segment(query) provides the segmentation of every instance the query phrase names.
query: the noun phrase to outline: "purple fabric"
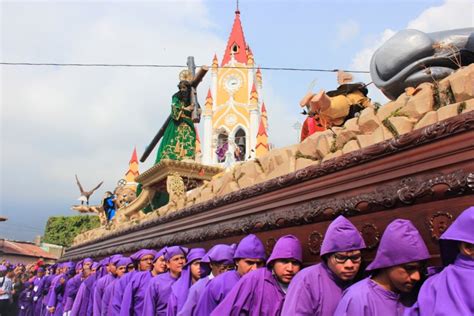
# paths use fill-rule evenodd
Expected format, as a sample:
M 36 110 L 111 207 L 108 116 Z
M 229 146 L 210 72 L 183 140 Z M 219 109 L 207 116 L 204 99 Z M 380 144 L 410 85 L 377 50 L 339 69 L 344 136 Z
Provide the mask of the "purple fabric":
M 210 276 L 202 278 L 195 283 L 189 290 L 187 298 L 182 308 L 178 313 L 178 316 L 189 316 L 196 315 L 195 313 L 196 307 L 204 289 L 211 280 Z
M 217 244 L 210 249 L 202 259 L 201 262 L 205 263 L 216 262 L 222 262 L 225 264 L 231 264 L 235 261 L 233 260 L 236 247 L 236 244 L 229 245 L 223 244 Z
M 342 296 L 343 291 L 348 284 L 340 281 L 324 262 L 304 269 L 296 274 L 289 286 L 282 312 L 283 316 L 300 315 L 309 315 L 332 316 Z
M 120 310 L 120 316 L 137 315 L 143 315 L 144 301 L 147 288 L 150 281 L 153 277 L 151 271 L 144 271 L 135 273 L 133 277 L 129 280 L 124 290 Z
M 21 316 L 33 316 L 33 290 L 30 282 L 25 282 L 24 285 L 24 289 L 20 294 L 18 298 L 18 308 L 19 312 L 18 315 Z
M 165 261 L 169 261 L 172 257 L 178 255 L 182 255 L 186 256 L 189 250 L 187 248 L 179 246 L 173 246 L 171 247 L 167 247 L 164 253 L 164 257 Z
M 132 260 L 128 257 L 121 257 L 120 259 L 114 262 L 114 264 L 115 264 L 117 268 L 121 266 L 127 266 L 132 263 Z
M 448 266 L 440 273 L 429 278 L 422 286 L 418 296 L 418 300 L 413 307 L 412 306 L 404 315 L 419 315 L 423 316 L 440 315 L 474 315 L 474 292 L 473 288 L 474 282 L 474 259 L 459 254 L 454 263 Z
M 396 219 L 387 226 L 383 234 L 374 260 L 365 270 L 370 271 L 377 269 L 390 267 L 411 262 L 425 260 L 430 258 L 428 250 L 419 232 L 409 220 Z
M 241 279 L 240 275 L 237 271 L 233 270 L 232 271 L 228 271 L 219 275 L 210 281 L 203 291 L 198 303 L 196 307 L 196 311 L 195 315 L 210 315 L 213 310 L 217 307 L 237 283 Z
M 63 312 L 67 312 L 71 310 L 80 286 L 83 280 L 82 275 L 82 273 L 80 273 L 70 278 L 69 279 L 65 284 L 65 288 L 63 298 Z
M 93 298 L 93 294 L 92 289 L 95 282 L 95 275 L 91 275 L 85 279 L 81 284 L 78 291 L 75 299 L 73 305 L 72 309 L 69 316 L 91 316 L 93 313 L 93 303 L 92 305 Z
M 93 315 L 96 316 L 100 316 L 101 314 L 102 304 L 102 300 L 105 290 L 105 288 L 116 278 L 110 273 L 102 277 L 97 280 L 94 288 L 93 297 Z
M 167 315 L 172 316 L 177 315 L 178 310 L 181 310 L 187 298 L 189 290 L 192 285 L 192 278 L 190 266 L 193 262 L 202 258 L 206 254 L 205 249 L 201 248 L 195 248 L 190 250 L 187 256 L 187 262 L 182 271 L 180 277 L 171 287 L 171 293 L 169 297 L 168 304 L 168 310 Z
M 3 265 L 0 265 L 0 272 L 6 272 L 7 271 L 7 267 Z
M 54 316 L 61 316 L 63 313 L 63 304 L 64 284 L 61 284 L 61 279 L 67 280 L 67 275 L 65 274 L 60 274 L 52 281 L 49 300 L 48 301 L 48 307 L 55 307 Z
M 48 275 L 44 277 L 43 293 L 42 304 L 40 315 L 45 315 L 46 307 L 48 302 L 49 296 L 49 292 L 51 288 L 51 283 L 54 278 L 57 275 Z
M 302 247 L 300 242 L 295 236 L 291 235 L 286 235 L 279 238 L 275 245 L 270 257 L 267 261 L 267 265 L 271 264 L 274 261 L 280 259 L 293 259 L 298 261 L 301 263 L 303 262 Z
M 371 315 L 389 315 L 398 316 L 403 315 L 405 308 L 399 301 L 399 295 L 393 292 L 384 289 L 369 278 L 366 278 L 353 285 L 344 292 L 343 296 L 336 309 L 334 316 L 339 316 L 343 315 L 348 316 Z
M 265 248 L 262 242 L 257 236 L 253 234 L 249 234 L 240 241 L 235 251 L 234 255 L 234 259 L 249 258 L 266 260 L 266 255 Z
M 157 252 L 156 253 L 154 257 L 153 262 L 154 262 L 160 257 L 164 255 L 167 250 L 167 247 L 164 247 Z
M 155 256 L 156 252 L 155 250 L 149 249 L 141 249 L 130 256 L 130 259 L 135 262 L 139 261 L 141 258 L 147 255 L 150 255 Z
M 119 279 L 115 278 L 107 285 L 104 291 L 104 294 L 101 301 L 101 315 L 105 316 L 110 314 L 111 315 L 109 312 L 109 308 L 111 300 L 114 294 L 115 285 Z M 94 303 L 95 305 L 95 300 Z
M 474 206 L 472 206 L 462 212 L 458 217 L 451 225 L 443 234 L 439 239 L 441 253 L 444 265 L 447 265 L 453 263 L 457 256 L 459 252 L 457 244 L 460 240 L 461 241 L 474 244 Z
M 36 276 L 34 279 L 33 284 L 33 294 L 32 292 L 33 298 L 32 297 L 33 303 L 33 310 L 35 315 L 39 315 L 43 306 L 42 302 L 43 292 L 45 282 L 45 278 L 44 276 L 40 278 Z
M 357 229 L 351 222 L 341 215 L 336 218 L 328 227 L 323 241 L 321 247 L 320 255 L 323 256 L 323 255 L 336 252 L 357 250 L 366 248 L 364 241 L 360 233 Z
M 236 316 L 242 315 L 263 316 L 267 316 L 280 315 L 283 303 L 285 298 L 285 294 L 276 279 L 271 270 L 267 268 L 260 268 L 244 275 L 226 296 L 218 306 L 212 311 L 211 316 L 229 315 Z
M 114 296 L 112 296 L 110 305 L 109 306 L 109 312 L 113 315 L 119 315 L 120 313 L 122 301 L 125 289 L 130 282 L 130 281 L 134 276 L 135 274 L 140 273 L 137 271 L 133 271 L 129 273 L 127 273 L 120 278 L 116 283 L 114 290 Z
M 177 280 L 177 278 L 172 277 L 170 273 L 166 272 L 159 275 L 153 278 L 149 283 L 146 292 L 143 307 L 143 315 L 166 316 L 167 312 L 167 305 L 168 301 L 171 291 L 171 287 Z

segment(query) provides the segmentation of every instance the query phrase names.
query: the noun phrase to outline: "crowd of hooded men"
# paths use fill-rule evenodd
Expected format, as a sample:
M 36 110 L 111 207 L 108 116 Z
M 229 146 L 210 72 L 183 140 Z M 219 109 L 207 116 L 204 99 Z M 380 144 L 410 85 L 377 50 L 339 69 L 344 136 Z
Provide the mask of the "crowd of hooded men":
M 179 246 L 166 247 L 160 250 L 142 249 L 129 257 L 114 255 L 95 263 L 89 257 L 77 263 L 68 262 L 37 269 L 34 276 L 20 279 L 21 289 L 17 286 L 17 299 L 12 305 L 12 268 L 5 265 L 0 265 L 0 316 L 10 315 L 9 309 L 15 309 L 19 315 L 199 315 L 378 315 L 474 315 L 474 206 L 464 211 L 440 237 L 440 250 L 443 261 L 441 269 L 425 266 L 430 255 L 419 232 L 409 220 L 395 219 L 385 229 L 374 259 L 366 268 L 360 251 L 367 247 L 357 228 L 346 217 L 340 216 L 328 226 L 320 251 L 321 263 L 302 269 L 302 246 L 296 237 L 288 235 L 279 238 L 267 260 L 264 246 L 257 236 L 251 234 L 245 237 L 236 245 L 217 244 L 207 252 L 202 248 L 187 249 Z

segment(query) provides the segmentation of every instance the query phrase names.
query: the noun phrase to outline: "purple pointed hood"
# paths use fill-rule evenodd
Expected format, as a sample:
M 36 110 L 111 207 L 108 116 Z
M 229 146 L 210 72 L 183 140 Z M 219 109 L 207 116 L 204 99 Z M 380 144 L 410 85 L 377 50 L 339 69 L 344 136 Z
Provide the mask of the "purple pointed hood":
M 164 256 L 165 252 L 166 254 L 167 248 L 166 246 L 164 247 L 157 252 L 156 252 L 155 256 L 153 260 L 154 263 L 159 257 Z
M 216 262 L 222 262 L 225 264 L 233 264 L 234 262 L 233 260 L 236 247 L 236 244 L 229 245 L 223 244 L 218 244 L 214 246 L 213 246 L 204 256 L 201 261 L 201 262 L 205 263 Z
M 365 243 L 360 233 L 357 229 L 351 222 L 341 215 L 336 218 L 328 227 L 322 243 L 320 254 L 322 256 L 330 253 L 339 252 L 358 250 L 366 248 Z
M 249 234 L 249 235 L 243 238 L 239 243 L 234 254 L 234 259 L 248 258 L 265 260 L 266 258 L 265 248 L 262 242 L 257 236 L 253 234 Z
M 381 239 L 380 244 L 377 250 L 376 256 L 372 263 L 365 269 L 368 271 L 390 267 L 406 263 L 429 259 L 430 257 L 428 250 L 419 232 L 409 220 L 397 219 L 389 224 L 386 228 Z
M 192 248 L 188 253 L 186 257 L 186 262 L 185 267 L 190 265 L 193 261 L 200 259 L 202 259 L 206 253 L 205 249 L 203 248 Z
M 301 263 L 303 262 L 302 249 L 301 243 L 295 236 L 291 235 L 286 235 L 279 238 L 274 247 L 269 259 L 267 261 L 267 266 L 271 264 L 274 261 L 280 259 L 293 259 L 298 261 Z
M 156 252 L 155 250 L 151 249 L 141 249 L 130 256 L 130 257 L 134 262 L 138 262 L 141 258 L 147 255 L 150 255 L 155 256 Z
M 182 255 L 186 256 L 189 250 L 188 249 L 188 248 L 180 246 L 170 246 L 172 247 L 167 247 L 165 252 L 164 253 L 164 258 L 167 262 L 168 261 L 174 256 L 178 255 Z
M 442 235 L 439 241 L 441 254 L 444 266 L 454 263 L 459 251 L 457 243 L 461 241 L 469 243 L 474 244 L 474 206 L 472 206 L 465 210 L 464 210 L 450 226 Z
M 7 267 L 3 265 L 0 265 L 0 272 L 6 272 L 7 271 Z
M 127 266 L 132 263 L 132 260 L 128 257 L 123 257 L 123 256 L 121 257 L 117 260 L 115 264 L 117 268 L 118 267 L 123 266 Z

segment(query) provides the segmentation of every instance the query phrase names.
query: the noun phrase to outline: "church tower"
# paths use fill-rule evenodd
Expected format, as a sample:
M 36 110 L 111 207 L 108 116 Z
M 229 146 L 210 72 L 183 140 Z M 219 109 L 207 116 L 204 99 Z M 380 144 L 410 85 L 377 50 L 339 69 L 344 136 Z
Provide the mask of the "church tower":
M 259 141 L 267 137 L 267 118 L 263 116 L 265 132 L 259 130 L 262 117 L 262 107 L 263 103 L 262 92 L 262 75 L 260 69 L 256 69 L 253 53 L 245 40 L 240 18 L 240 11 L 236 10 L 232 28 L 220 66 L 218 58 L 214 55 L 211 71 L 211 83 L 202 116 L 203 120 L 202 159 L 203 164 L 212 164 L 223 163 L 227 158 L 236 161 L 241 161 L 256 157 L 257 137 L 259 133 Z

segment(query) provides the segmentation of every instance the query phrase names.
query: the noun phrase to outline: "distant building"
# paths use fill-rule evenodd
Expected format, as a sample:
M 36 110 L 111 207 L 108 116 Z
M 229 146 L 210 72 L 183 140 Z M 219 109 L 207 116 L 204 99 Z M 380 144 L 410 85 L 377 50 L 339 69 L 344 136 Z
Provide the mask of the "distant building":
M 42 259 L 46 264 L 55 263 L 58 258 L 62 255 L 63 249 L 64 247 L 50 244 L 43 244 L 37 245 L 33 242 L 15 241 L 4 239 L 0 239 L 0 262 L 4 259 L 9 261 L 14 264 L 18 263 L 22 263 L 26 264 L 35 263 L 38 259 Z

